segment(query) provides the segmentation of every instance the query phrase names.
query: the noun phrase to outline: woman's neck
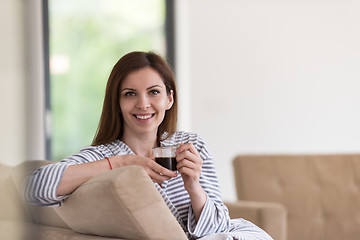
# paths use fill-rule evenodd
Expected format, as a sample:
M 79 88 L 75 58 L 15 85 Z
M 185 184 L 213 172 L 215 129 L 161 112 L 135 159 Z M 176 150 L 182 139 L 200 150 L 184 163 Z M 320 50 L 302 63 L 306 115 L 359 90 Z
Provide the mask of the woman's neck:
M 131 137 L 127 137 L 125 134 L 121 140 L 128 146 L 129 146 L 132 151 L 137 155 L 150 158 L 152 157 L 152 148 L 157 146 L 158 145 L 157 136 L 145 136 Z

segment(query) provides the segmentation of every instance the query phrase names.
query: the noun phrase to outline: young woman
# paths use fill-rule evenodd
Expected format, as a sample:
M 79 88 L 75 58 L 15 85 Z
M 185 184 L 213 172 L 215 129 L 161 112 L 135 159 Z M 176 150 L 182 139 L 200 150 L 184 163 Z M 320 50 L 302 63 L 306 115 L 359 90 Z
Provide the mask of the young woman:
M 202 138 L 193 133 L 175 131 L 177 119 L 177 94 L 173 72 L 166 62 L 157 54 L 150 52 L 131 52 L 120 59 L 114 67 L 109 77 L 99 126 L 92 145 L 83 149 L 79 153 L 69 157 L 57 163 L 45 166 L 35 171 L 26 187 L 26 197 L 32 202 L 42 205 L 58 205 L 72 193 L 77 187 L 97 174 L 127 165 L 139 165 L 144 168 L 176 218 L 189 238 L 197 238 L 217 233 L 228 233 L 242 239 L 272 239 L 265 232 L 251 223 L 242 219 L 234 220 L 229 219 L 228 208 L 223 204 L 212 158 Z M 171 171 L 157 164 L 154 160 L 152 154 L 152 148 L 159 146 L 173 146 L 178 144 L 177 157 L 177 172 Z

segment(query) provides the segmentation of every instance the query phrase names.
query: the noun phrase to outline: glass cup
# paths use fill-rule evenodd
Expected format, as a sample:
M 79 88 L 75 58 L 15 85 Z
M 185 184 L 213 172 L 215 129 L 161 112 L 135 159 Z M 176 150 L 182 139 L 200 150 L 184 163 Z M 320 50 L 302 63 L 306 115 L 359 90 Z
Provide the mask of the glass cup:
M 156 163 L 157 163 L 166 168 L 172 171 L 176 171 L 177 169 L 177 165 L 176 156 L 175 151 L 176 153 L 177 147 L 175 146 L 170 146 L 166 147 L 156 147 L 152 149 L 153 153 Z

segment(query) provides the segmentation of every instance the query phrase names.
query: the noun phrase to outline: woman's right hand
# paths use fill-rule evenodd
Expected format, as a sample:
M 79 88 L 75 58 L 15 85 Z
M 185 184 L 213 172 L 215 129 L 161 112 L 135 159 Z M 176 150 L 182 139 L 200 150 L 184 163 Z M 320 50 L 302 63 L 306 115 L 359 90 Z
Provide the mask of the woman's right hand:
M 177 176 L 177 173 L 165 168 L 158 164 L 153 159 L 139 156 L 137 155 L 123 155 L 121 156 L 114 156 L 110 158 L 111 163 L 117 167 L 132 165 L 138 165 L 143 167 L 153 182 L 160 184 L 164 181 L 172 178 Z

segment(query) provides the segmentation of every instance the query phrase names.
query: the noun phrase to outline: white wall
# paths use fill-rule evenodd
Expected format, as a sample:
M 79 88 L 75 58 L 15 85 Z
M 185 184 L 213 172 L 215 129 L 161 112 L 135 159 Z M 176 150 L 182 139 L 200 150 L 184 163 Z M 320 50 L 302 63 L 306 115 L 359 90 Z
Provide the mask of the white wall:
M 0 124 L 0 143 L 1 155 L 0 162 L 9 165 L 15 165 L 23 161 L 25 154 L 25 148 L 24 131 L 25 133 L 24 95 L 25 91 L 24 86 L 24 78 L 25 74 L 24 69 L 24 48 L 23 15 L 22 17 L 23 7 L 21 1 L 7 0 L 1 0 L 0 11 L 0 23 L 1 39 L 0 50 L 1 54 L 0 61 L 1 84 L 0 91 L 0 107 L 1 111 Z
M 177 49 L 181 61 L 179 65 L 187 70 L 187 76 L 178 76 L 181 85 L 190 86 L 182 96 L 190 99 L 191 103 L 184 106 L 190 113 L 184 116 L 187 123 L 183 128 L 197 132 L 206 140 L 214 157 L 224 200 L 235 200 L 231 160 L 237 154 L 288 153 L 347 153 L 360 152 L 360 6 L 360 2 L 351 0 L 313 1 L 296 0 L 292 1 L 279 0 L 275 1 L 260 0 L 254 1 L 232 0 L 185 0 L 177 12 L 177 21 L 186 20 L 177 37 L 186 40 L 185 48 Z M 187 58 L 182 58 L 184 51 Z
M 0 159 L 0 163 L 14 166 L 28 159 L 44 159 L 45 153 L 43 105 L 44 105 L 43 80 L 43 73 L 41 23 L 41 0 L 0 0 L 0 29 L 1 33 L 0 48 L 1 55 L 0 60 L 1 87 L 0 88 L 0 107 L 1 111 L 0 126 L 0 147 L 2 155 Z

